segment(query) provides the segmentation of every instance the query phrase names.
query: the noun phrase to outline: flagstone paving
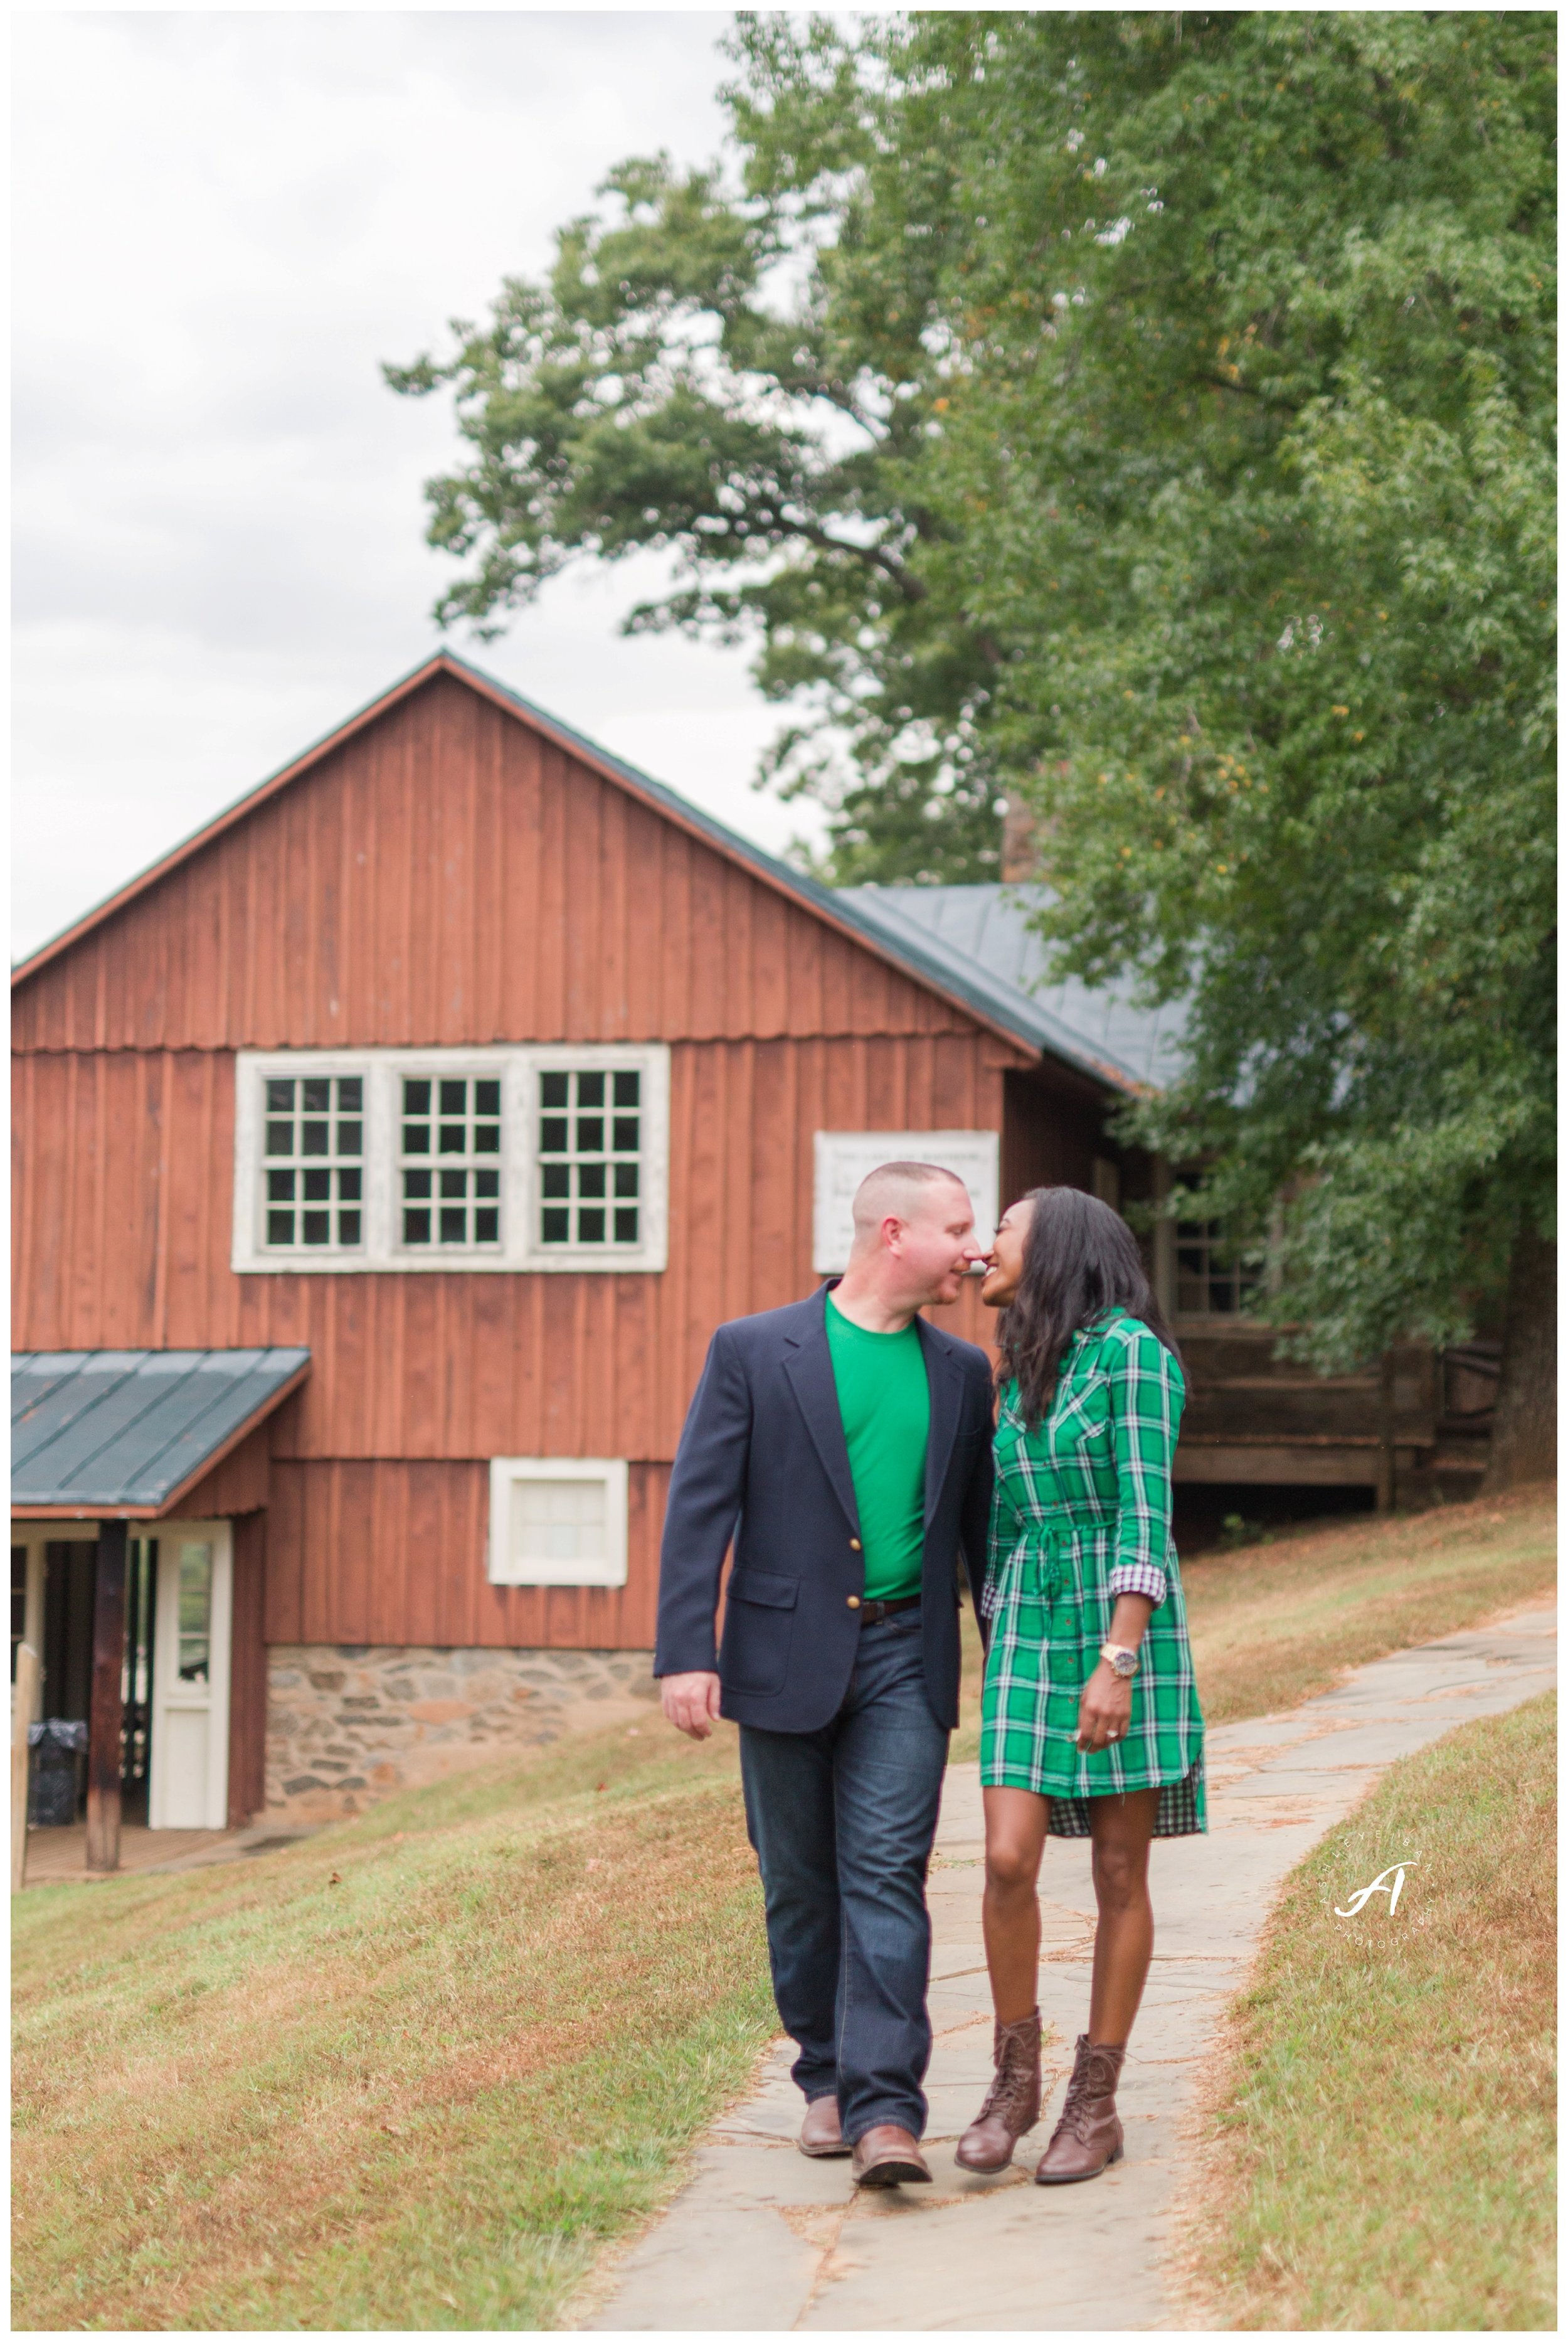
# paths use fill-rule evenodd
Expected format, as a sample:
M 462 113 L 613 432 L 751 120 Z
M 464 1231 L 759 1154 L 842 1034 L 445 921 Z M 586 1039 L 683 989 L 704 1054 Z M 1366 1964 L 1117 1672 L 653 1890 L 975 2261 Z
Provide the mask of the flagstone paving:
M 1472 1718 L 1509 1709 L 1554 1682 L 1555 1610 L 1539 1606 L 1369 1665 L 1300 1708 L 1219 1728 L 1209 1735 L 1210 1829 L 1207 1837 L 1156 1843 L 1152 1862 L 1157 1950 L 1118 2100 L 1127 2136 L 1127 2158 L 1099 2179 L 1072 2188 L 1037 2189 L 1029 2177 L 1054 2119 L 1075 2037 L 1086 2019 L 1094 1907 L 1084 1842 L 1051 1841 L 1042 1876 L 1041 2010 L 1048 2032 L 1046 2112 L 1009 2174 L 989 2180 L 962 2172 L 952 2153 L 989 2079 L 992 2027 L 978 1915 L 984 1831 L 976 1766 L 949 1770 L 932 1879 L 934 2052 L 926 2150 L 934 2185 L 855 2195 L 844 2161 L 808 2161 L 793 2146 L 803 2104 L 788 2078 L 789 2044 L 771 2055 L 754 2093 L 708 2132 L 684 2191 L 620 2262 L 589 2323 L 609 2331 L 1146 2330 L 1182 2324 L 1162 2267 L 1182 2156 L 1179 2128 L 1223 2007 L 1243 1981 L 1266 1915 L 1286 1874 L 1390 1765 Z M 1403 1895 L 1413 1907 L 1420 1871 L 1412 1870 Z

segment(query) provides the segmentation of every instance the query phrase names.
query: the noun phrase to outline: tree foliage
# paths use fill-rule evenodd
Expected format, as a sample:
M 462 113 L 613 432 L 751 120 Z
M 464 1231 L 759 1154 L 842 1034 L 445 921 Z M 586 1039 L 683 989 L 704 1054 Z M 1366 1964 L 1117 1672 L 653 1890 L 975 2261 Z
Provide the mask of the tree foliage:
M 677 594 L 632 623 L 758 636 L 762 687 L 802 709 L 775 775 L 829 800 L 834 876 L 994 876 L 998 804 L 1018 796 L 1036 811 L 1061 962 L 1091 977 L 1136 971 L 1153 996 L 1188 1001 L 1187 1077 L 1131 1115 L 1136 1135 L 1205 1168 L 1209 1205 L 1271 1242 L 1276 1311 L 1324 1366 L 1365 1355 L 1397 1332 L 1453 1336 L 1501 1279 L 1517 1232 L 1548 1227 L 1552 1142 L 1553 19 L 1547 15 L 1065 12 L 736 22 L 733 169 L 679 176 L 664 162 L 628 165 L 610 181 L 613 214 L 566 229 L 549 285 L 508 285 L 490 325 L 398 376 L 402 389 L 453 384 L 470 460 L 433 488 L 432 536 L 469 563 L 445 611 L 488 623 L 572 556 L 671 546 L 687 573 Z M 825 761 L 823 726 L 850 746 L 849 776 Z

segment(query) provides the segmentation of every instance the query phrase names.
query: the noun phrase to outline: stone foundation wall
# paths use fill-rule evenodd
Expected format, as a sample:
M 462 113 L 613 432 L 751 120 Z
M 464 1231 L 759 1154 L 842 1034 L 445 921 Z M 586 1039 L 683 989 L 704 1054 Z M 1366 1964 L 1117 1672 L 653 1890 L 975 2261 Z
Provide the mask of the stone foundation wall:
M 266 1756 L 266 1817 L 322 1821 L 355 1812 L 399 1788 L 421 1785 L 514 1750 L 548 1744 L 565 1733 L 645 1718 L 657 1695 L 649 1652 L 273 1645 L 269 1649 Z

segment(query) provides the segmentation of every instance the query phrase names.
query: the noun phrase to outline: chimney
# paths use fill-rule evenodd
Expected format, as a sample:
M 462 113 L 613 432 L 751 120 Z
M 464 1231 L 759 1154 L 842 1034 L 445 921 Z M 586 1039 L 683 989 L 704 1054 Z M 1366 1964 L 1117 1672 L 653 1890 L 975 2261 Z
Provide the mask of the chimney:
M 1029 882 L 1038 875 L 1038 861 L 1034 844 L 1038 819 L 1032 808 L 1016 797 L 1009 796 L 1004 819 L 1001 873 L 1004 883 Z

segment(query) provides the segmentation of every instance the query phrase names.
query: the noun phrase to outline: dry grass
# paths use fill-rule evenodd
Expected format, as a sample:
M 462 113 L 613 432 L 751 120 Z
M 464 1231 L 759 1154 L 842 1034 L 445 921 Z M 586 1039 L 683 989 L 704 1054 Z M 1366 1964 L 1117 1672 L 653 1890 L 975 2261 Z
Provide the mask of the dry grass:
M 700 1754 L 650 1736 L 565 1750 L 556 1760 L 418 1791 L 285 1853 L 208 1871 L 30 1891 L 15 1905 L 15 2324 L 22 2328 L 535 2328 L 551 2326 L 600 2250 L 660 2200 L 693 2134 L 744 2080 L 773 2025 L 754 1873 L 738 1807 L 731 1740 Z
M 1372 1517 L 1181 1564 L 1201 1701 L 1206 1722 L 1216 1725 L 1295 1705 L 1331 1686 L 1345 1669 L 1473 1625 L 1503 1609 L 1550 1594 L 1555 1586 L 1555 1487 L 1549 1483 L 1493 1499 L 1385 1520 Z M 954 1759 L 978 1755 L 979 1644 L 966 1616 L 965 1723 L 954 1744 Z
M 1369 1798 L 1294 1871 L 1269 1930 L 1253 1985 L 1232 2011 L 1220 2085 L 1205 2115 L 1203 2166 L 1186 2210 L 1184 2258 L 1192 2277 L 1193 2322 L 1253 2329 L 1548 2330 L 1554 2327 L 1555 1698 L 1548 1694 L 1500 1718 L 1478 1720 L 1389 1770 Z M 1383 1895 L 1343 1920 L 1353 1892 L 1400 1857 L 1417 1857 L 1393 1917 Z

